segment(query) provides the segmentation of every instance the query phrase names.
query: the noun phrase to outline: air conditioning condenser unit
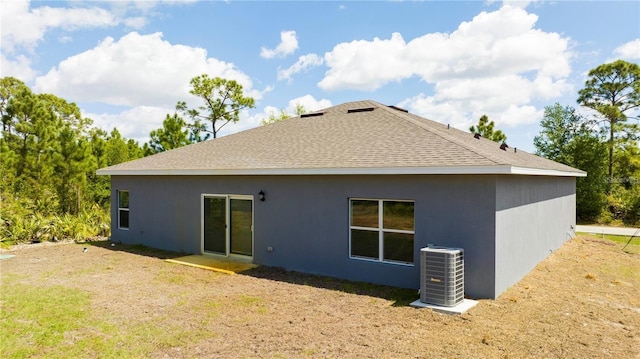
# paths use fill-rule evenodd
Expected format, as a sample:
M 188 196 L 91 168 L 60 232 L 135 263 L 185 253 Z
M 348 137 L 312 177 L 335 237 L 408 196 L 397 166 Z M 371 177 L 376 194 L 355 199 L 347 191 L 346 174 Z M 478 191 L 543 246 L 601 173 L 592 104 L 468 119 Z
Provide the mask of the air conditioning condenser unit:
M 464 300 L 464 251 L 460 248 L 427 247 L 421 249 L 421 265 L 420 278 L 421 282 L 420 293 L 420 302 L 442 306 L 451 307 L 456 306 Z

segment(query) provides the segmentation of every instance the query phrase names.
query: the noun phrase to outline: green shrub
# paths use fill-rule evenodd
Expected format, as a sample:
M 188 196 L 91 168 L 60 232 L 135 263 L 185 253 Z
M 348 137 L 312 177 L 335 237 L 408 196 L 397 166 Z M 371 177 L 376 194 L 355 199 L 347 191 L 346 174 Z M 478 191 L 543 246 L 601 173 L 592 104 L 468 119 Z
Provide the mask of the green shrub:
M 96 205 L 82 210 L 78 215 L 64 214 L 59 215 L 38 211 L 39 206 L 28 200 L 16 200 L 9 198 L 3 198 L 2 206 L 0 206 L 0 244 L 4 246 L 21 243 L 67 240 L 85 240 L 97 236 L 108 236 L 110 232 L 110 211 Z
M 636 225 L 640 220 L 640 186 L 635 186 L 627 189 L 623 186 L 614 186 L 607 198 L 606 210 L 600 215 L 600 221 L 606 223 L 606 220 L 610 219 L 609 223 L 614 220 L 622 222 L 627 225 Z

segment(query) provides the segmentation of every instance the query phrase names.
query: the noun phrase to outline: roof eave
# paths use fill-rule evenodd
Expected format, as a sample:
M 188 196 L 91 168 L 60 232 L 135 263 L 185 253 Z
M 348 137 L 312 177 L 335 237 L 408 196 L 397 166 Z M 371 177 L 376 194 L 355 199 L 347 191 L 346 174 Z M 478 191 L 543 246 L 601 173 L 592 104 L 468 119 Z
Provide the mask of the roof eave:
M 112 169 L 106 168 L 96 171 L 97 175 L 128 176 L 217 176 L 246 175 L 460 175 L 469 174 L 531 175 L 571 177 L 586 177 L 586 172 L 579 172 L 541 169 L 511 166 L 507 165 L 499 165 L 497 166 L 463 166 L 423 167 L 404 167 L 378 168 L 374 167 L 360 168 L 278 168 L 256 169 L 137 169 Z

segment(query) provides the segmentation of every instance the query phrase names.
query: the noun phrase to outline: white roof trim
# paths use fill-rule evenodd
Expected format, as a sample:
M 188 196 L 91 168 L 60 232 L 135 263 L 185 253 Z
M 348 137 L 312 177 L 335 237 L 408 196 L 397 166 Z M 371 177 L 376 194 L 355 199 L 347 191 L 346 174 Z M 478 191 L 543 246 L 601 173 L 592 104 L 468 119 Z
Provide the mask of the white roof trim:
M 206 176 L 247 175 L 407 175 L 430 174 L 437 175 L 482 174 L 540 175 L 547 176 L 586 177 L 586 172 L 576 172 L 517 167 L 505 165 L 497 166 L 469 166 L 447 167 L 404 167 L 382 168 L 318 168 L 264 169 L 165 169 L 152 170 L 102 169 L 97 171 L 97 175 L 136 176 L 155 176 L 166 175 L 189 176 Z
M 557 176 L 564 176 L 583 177 L 587 177 L 587 172 L 575 172 L 552 170 L 538 169 L 522 167 L 512 167 L 512 174 L 525 175 L 534 175 Z

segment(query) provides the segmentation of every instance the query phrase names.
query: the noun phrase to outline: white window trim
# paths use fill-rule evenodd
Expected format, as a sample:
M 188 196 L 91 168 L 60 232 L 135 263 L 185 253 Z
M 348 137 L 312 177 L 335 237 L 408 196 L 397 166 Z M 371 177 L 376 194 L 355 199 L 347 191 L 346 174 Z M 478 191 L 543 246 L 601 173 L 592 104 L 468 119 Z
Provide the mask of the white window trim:
M 118 229 L 123 230 L 129 230 L 130 226 L 130 222 L 128 227 L 122 227 L 120 221 L 120 212 L 123 211 L 129 212 L 129 207 L 120 207 L 120 193 L 123 192 L 127 192 L 129 196 L 130 194 L 131 193 L 127 190 L 118 190 L 117 193 L 118 216 Z M 130 207 L 130 202 L 129 205 Z M 130 216 L 129 219 L 130 221 Z
M 359 198 L 349 198 L 349 258 L 352 259 L 380 263 L 384 263 L 405 266 L 415 266 L 414 261 L 410 262 L 406 262 L 389 260 L 384 260 L 384 233 L 393 233 L 412 234 L 414 237 L 414 253 L 415 251 L 415 201 L 411 200 L 385 199 Z M 414 204 L 414 231 L 405 230 L 387 229 L 383 227 L 383 214 L 384 210 L 383 206 L 384 202 L 405 202 Z M 357 256 L 352 255 L 351 244 L 352 244 L 351 235 L 353 229 L 358 230 L 363 230 L 375 232 L 378 232 L 378 251 L 379 255 L 378 259 L 369 257 Z M 378 201 L 378 228 L 357 226 L 353 226 L 351 223 L 352 219 L 352 201 Z

